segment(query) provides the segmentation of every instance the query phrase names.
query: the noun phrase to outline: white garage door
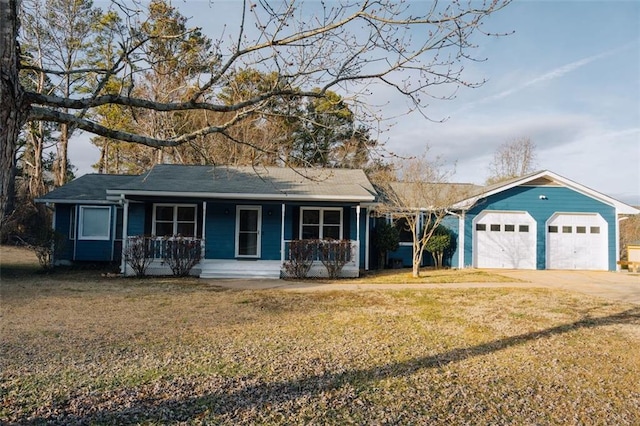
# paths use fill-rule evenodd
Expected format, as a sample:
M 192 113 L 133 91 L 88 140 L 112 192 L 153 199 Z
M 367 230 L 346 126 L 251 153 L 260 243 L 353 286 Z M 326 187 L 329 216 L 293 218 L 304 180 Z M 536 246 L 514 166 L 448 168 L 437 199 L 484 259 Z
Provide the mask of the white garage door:
M 475 266 L 479 268 L 535 269 L 536 269 L 536 222 L 527 212 L 500 212 L 484 211 L 474 219 L 474 244 Z
M 586 214 L 556 213 L 547 222 L 547 246 L 546 265 L 547 269 L 569 269 L 608 270 L 608 253 L 607 249 L 608 233 L 608 224 L 599 214 Z

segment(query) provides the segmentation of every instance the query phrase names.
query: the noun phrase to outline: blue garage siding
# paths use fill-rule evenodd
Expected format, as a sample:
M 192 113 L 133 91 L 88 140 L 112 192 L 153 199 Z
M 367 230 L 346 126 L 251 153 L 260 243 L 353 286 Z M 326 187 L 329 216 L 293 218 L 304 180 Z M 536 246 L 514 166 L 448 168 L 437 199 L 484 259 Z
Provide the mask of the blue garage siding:
M 527 211 L 537 222 L 537 242 L 536 269 L 546 269 L 546 222 L 555 212 L 572 213 L 598 213 L 608 222 L 608 236 L 609 270 L 615 270 L 616 261 L 615 256 L 616 251 L 615 244 L 616 227 L 615 208 L 592 198 L 565 187 L 541 186 L 531 187 L 519 186 L 491 196 L 478 202 L 477 206 L 468 212 L 465 219 L 465 266 L 473 266 L 473 219 L 481 212 L 487 210 L 510 211 Z M 546 200 L 539 197 L 545 196 Z

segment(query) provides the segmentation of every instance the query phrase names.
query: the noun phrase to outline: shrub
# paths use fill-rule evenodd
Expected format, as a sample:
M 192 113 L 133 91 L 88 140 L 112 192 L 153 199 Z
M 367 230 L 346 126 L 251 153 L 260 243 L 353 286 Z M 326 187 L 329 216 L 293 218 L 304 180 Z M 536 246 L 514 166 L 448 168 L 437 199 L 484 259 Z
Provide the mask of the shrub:
M 191 269 L 201 260 L 201 245 L 200 240 L 196 240 L 189 238 L 185 238 L 181 236 L 174 236 L 163 242 L 166 246 L 164 252 L 164 260 L 171 268 L 173 275 L 182 277 L 189 275 Z
M 434 260 L 436 269 L 440 269 L 442 268 L 444 253 L 452 244 L 452 232 L 446 227 L 439 224 L 425 245 L 425 249 L 431 253 Z
M 317 244 L 317 240 L 294 240 L 290 242 L 289 251 L 289 259 L 283 263 L 284 272 L 287 277 L 302 278 L 306 278 L 313 263 L 313 258 L 314 250 Z
M 319 247 L 320 259 L 327 270 L 329 278 L 334 279 L 339 277 L 341 271 L 346 264 L 351 261 L 352 246 L 350 240 L 331 240 L 329 241 L 319 241 Z
M 143 236 L 136 236 L 128 238 L 124 252 L 125 261 L 134 271 L 137 277 L 141 277 L 146 275 L 146 270 L 152 261 L 153 260 L 152 251 L 149 245 L 149 239 Z
M 387 256 L 388 252 L 398 250 L 400 239 L 400 233 L 397 227 L 385 221 L 378 221 L 374 230 L 372 237 L 374 247 L 376 247 L 378 255 L 378 267 L 383 270 L 387 262 Z

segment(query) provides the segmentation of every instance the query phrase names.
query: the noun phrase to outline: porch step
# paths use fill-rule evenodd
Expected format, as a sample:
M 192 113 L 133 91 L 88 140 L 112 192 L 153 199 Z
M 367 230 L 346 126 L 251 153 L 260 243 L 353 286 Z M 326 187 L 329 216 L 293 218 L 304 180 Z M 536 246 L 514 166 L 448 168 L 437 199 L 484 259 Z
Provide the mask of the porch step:
M 254 260 L 238 260 L 234 259 L 222 260 L 205 260 L 201 262 L 201 269 L 200 278 L 204 278 L 213 279 L 217 278 L 236 279 L 280 279 L 280 261 Z

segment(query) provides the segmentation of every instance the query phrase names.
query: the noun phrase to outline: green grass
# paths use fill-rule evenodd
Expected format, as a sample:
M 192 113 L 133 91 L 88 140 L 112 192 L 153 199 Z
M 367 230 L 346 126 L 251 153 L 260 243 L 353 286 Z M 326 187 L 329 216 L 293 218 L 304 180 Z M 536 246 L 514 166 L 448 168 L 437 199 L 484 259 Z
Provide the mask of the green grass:
M 88 271 L 47 274 L 28 273 L 3 280 L 0 289 L 0 423 L 33 424 L 528 424 L 640 424 L 640 308 L 548 289 L 439 289 L 342 292 L 240 291 L 225 290 L 196 279 L 110 279 Z

